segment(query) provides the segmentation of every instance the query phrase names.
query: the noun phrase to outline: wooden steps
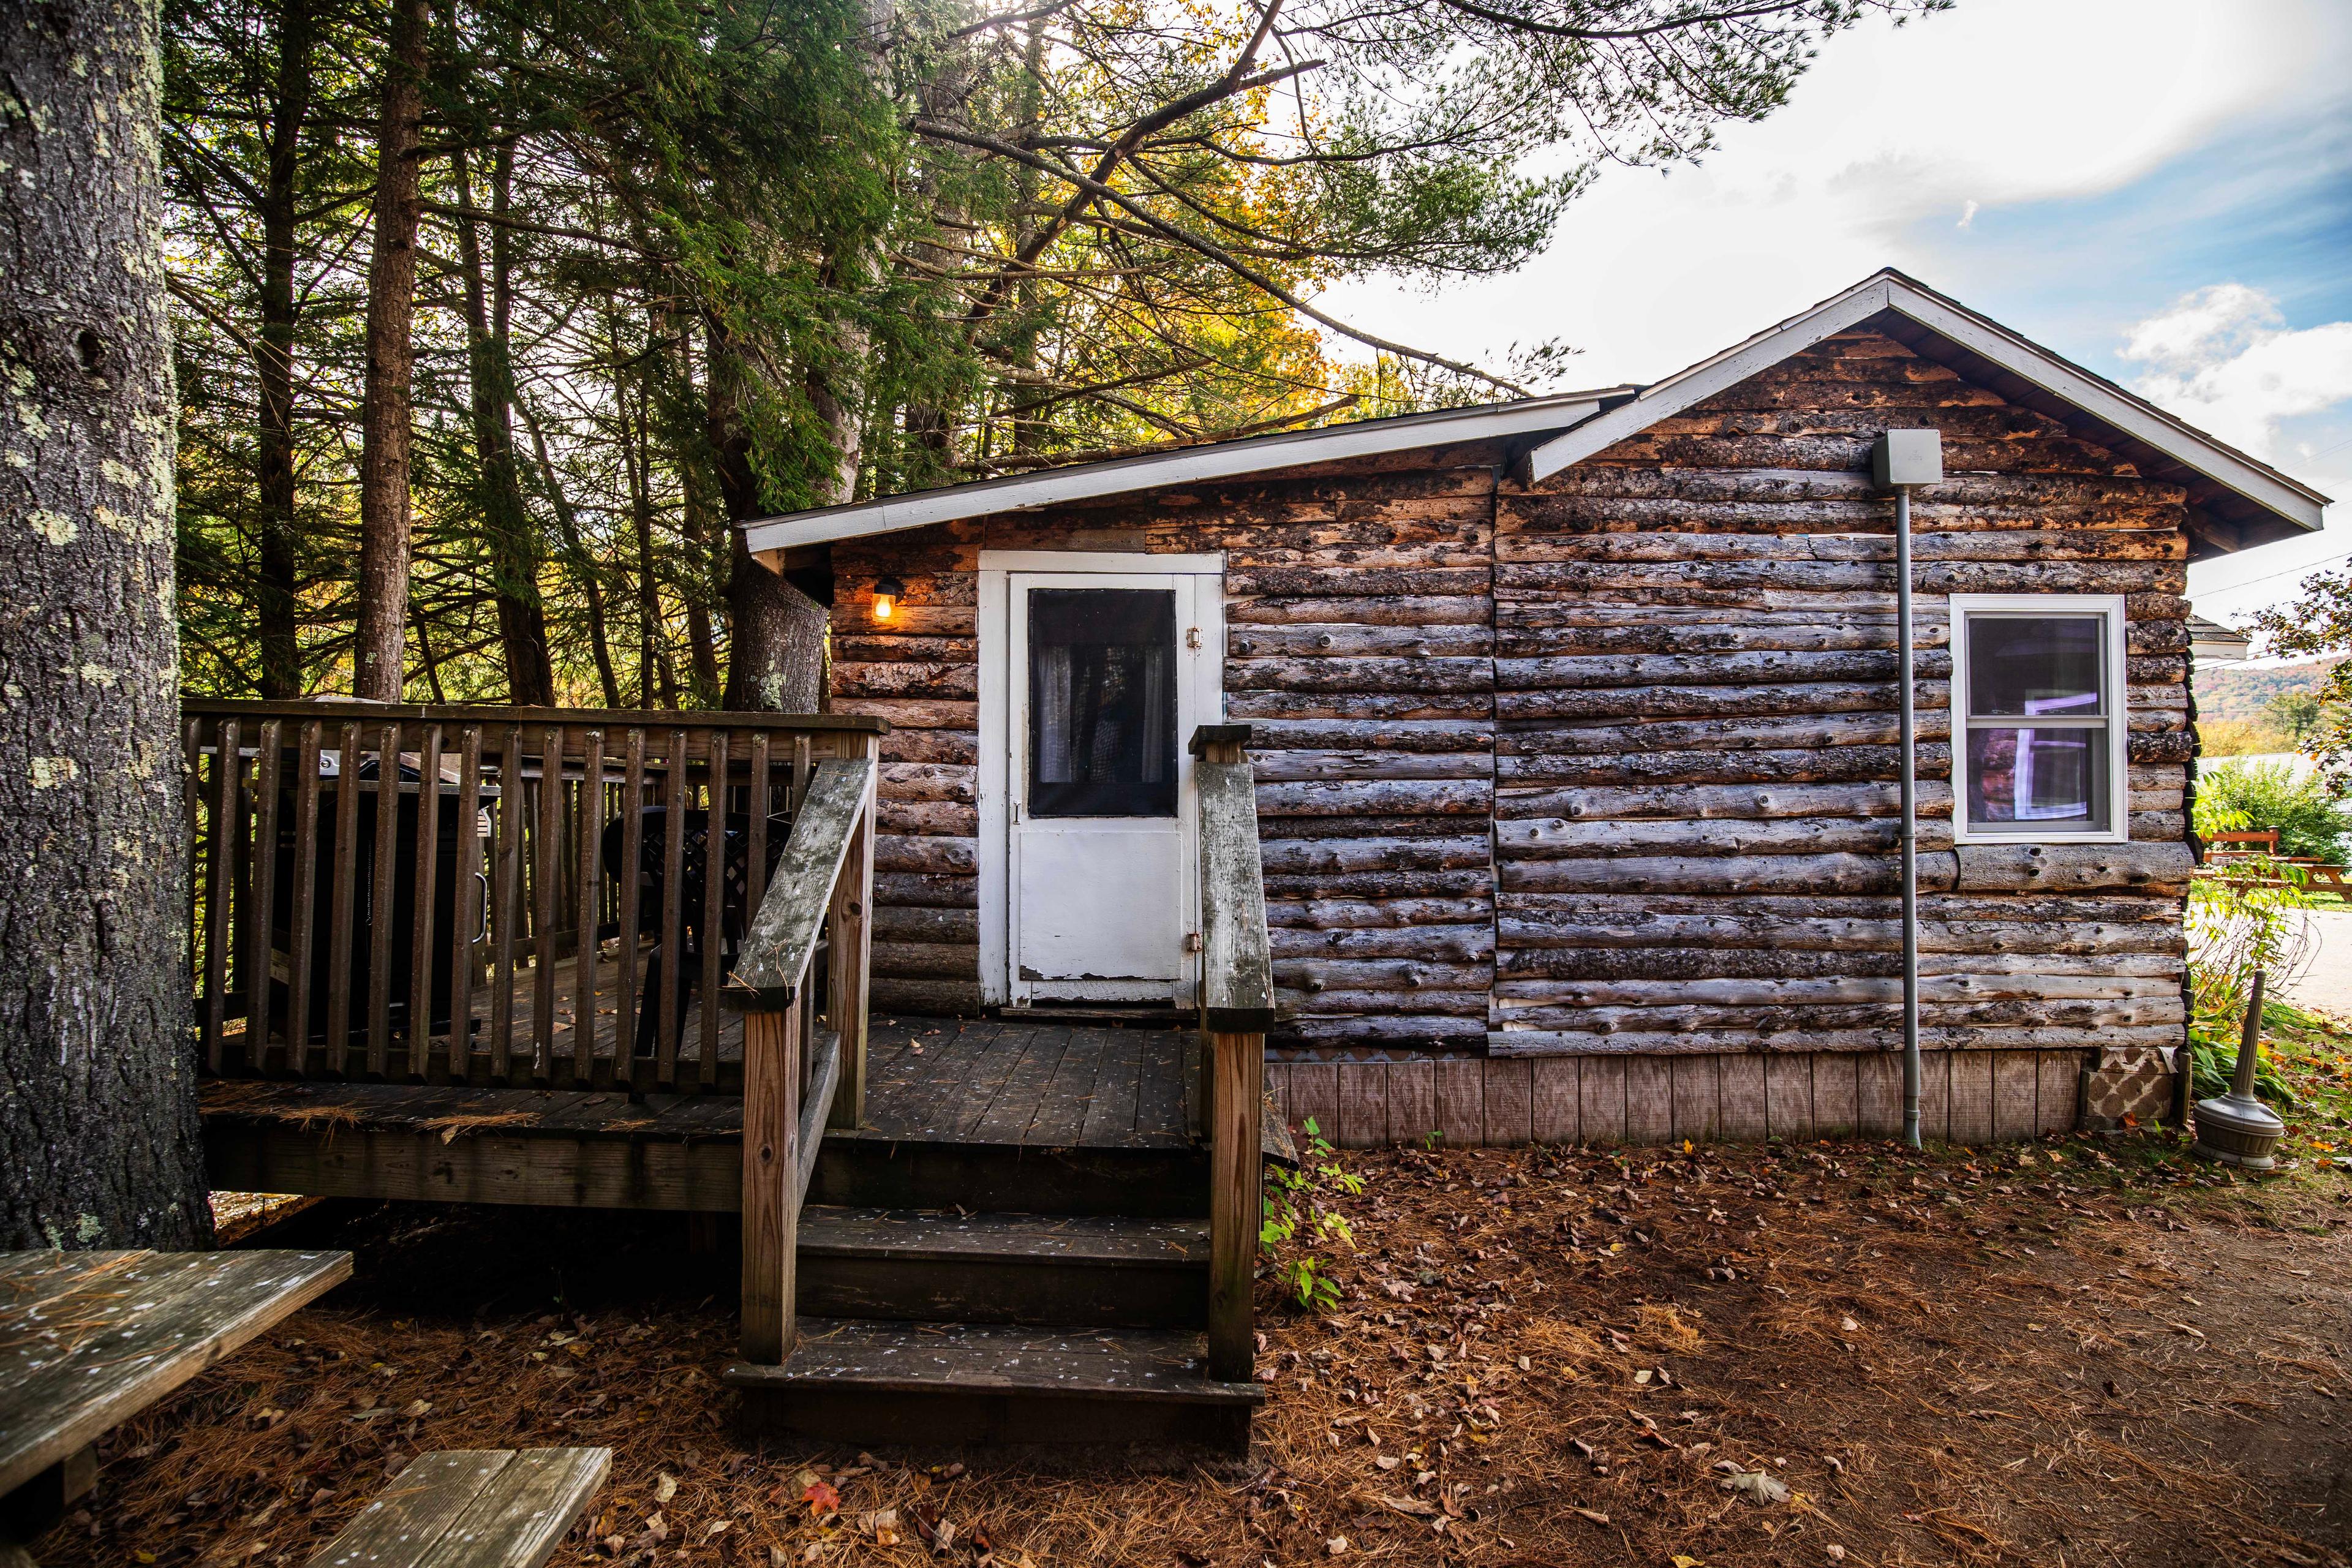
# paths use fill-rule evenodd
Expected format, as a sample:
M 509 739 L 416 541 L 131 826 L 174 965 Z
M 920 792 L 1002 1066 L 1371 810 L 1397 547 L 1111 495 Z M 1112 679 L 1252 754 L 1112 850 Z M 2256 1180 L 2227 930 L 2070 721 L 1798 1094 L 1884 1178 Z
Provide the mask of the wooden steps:
M 1265 1396 L 1260 1385 L 1215 1382 L 1206 1376 L 1202 1334 L 1185 1331 L 1077 1331 L 1045 1326 L 810 1319 L 801 1321 L 801 1342 L 782 1367 L 730 1363 L 725 1380 L 741 1392 L 746 1417 L 761 1430 L 840 1444 L 981 1445 L 1014 1447 L 1137 1445 L 1245 1454 L 1251 1416 Z
M 898 1320 L 980 1323 L 1054 1323 L 1092 1328 L 1197 1328 L 1206 1310 L 1207 1227 L 1203 1221 L 1093 1215 L 965 1215 L 951 1211 L 859 1209 L 812 1205 L 803 1211 L 799 1234 L 797 1300 L 802 1313 L 825 1318 L 872 1316 Z

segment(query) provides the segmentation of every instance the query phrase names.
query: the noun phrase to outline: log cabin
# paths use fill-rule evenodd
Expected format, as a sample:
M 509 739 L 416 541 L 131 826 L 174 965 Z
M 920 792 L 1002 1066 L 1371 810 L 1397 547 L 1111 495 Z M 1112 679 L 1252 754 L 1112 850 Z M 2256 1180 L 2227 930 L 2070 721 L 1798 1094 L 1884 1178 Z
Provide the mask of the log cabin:
M 1186 737 L 1204 723 L 1247 725 L 1278 1004 L 1267 1076 L 1281 1109 L 1343 1142 L 1681 1140 L 1892 1132 L 1901 1100 L 1895 500 L 1871 477 L 1871 447 L 1889 428 L 1938 432 L 1944 479 L 1917 493 L 1914 519 L 1920 1019 L 1928 1135 L 1976 1142 L 2152 1110 L 2185 1031 L 2183 905 L 2192 867 L 2189 563 L 2317 530 L 2326 497 L 1891 269 L 1662 381 L 1229 441 L 878 499 L 744 525 L 756 555 L 831 583 L 830 709 L 888 721 L 880 747 L 871 991 L 877 1012 L 1039 1017 L 1190 1008 L 1200 902 Z
M 1124 1443 L 1242 1456 L 1250 1444 L 1262 1161 L 1297 1158 L 1264 1104 L 1345 1144 L 1803 1138 L 1897 1130 L 1902 995 L 1896 508 L 1870 463 L 1882 437 L 1940 443 L 1940 477 L 1910 495 L 1924 1131 L 1965 1144 L 2155 1110 L 2185 1030 L 2182 900 L 2194 863 L 2188 563 L 2317 528 L 2325 498 L 1906 279 L 1885 272 L 1666 381 L 1206 445 L 751 523 L 748 544 L 801 582 L 830 583 L 829 713 L 711 713 L 190 700 L 184 704 L 190 949 L 207 1171 L 222 1190 L 685 1212 L 740 1229 L 741 1354 L 721 1373 L 747 1427 L 830 1443 Z

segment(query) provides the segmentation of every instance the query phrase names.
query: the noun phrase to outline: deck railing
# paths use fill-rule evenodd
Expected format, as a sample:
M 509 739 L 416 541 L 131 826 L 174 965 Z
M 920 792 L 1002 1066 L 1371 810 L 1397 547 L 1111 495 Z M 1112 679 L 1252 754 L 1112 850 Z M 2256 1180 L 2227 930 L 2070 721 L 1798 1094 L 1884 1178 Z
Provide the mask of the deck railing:
M 1251 1379 L 1255 1352 L 1253 1277 L 1262 1220 L 1262 1121 L 1265 1085 L 1265 1037 L 1276 1020 L 1252 766 L 1247 758 L 1248 725 L 1198 728 L 1191 742 L 1198 779 L 1202 901 L 1200 1005 L 1205 1087 L 1204 1111 L 1211 1157 L 1210 1294 L 1207 1341 L 1210 1376 L 1238 1383 Z
M 817 765 L 786 845 L 726 983 L 728 1000 L 744 1015 L 741 1356 L 750 1363 L 779 1364 L 793 1343 L 797 1225 L 825 1125 L 857 1126 L 864 1100 L 866 1005 L 877 766 L 871 757 L 832 760 Z M 822 1002 L 814 988 L 820 951 L 829 958 Z
M 192 700 L 183 705 L 194 978 L 201 1063 L 208 1074 L 739 1091 L 742 1077 L 719 1005 L 726 963 L 766 892 L 770 868 L 827 761 L 874 758 L 882 724 L 866 718 Z

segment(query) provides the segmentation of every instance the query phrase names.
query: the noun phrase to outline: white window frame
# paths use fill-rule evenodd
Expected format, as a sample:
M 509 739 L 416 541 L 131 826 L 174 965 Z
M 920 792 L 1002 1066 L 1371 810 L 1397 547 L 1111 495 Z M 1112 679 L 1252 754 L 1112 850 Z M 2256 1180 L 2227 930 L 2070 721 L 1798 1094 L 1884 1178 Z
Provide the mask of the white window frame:
M 2126 601 L 2122 595 L 1955 595 L 1948 597 L 1949 639 L 1952 662 L 1949 710 L 1954 841 L 1958 844 L 2035 844 L 2118 843 L 2129 841 L 2128 703 L 2129 684 L 2126 659 Z M 2100 614 L 2105 619 L 2103 678 L 2108 688 L 2108 828 L 2101 831 L 1972 830 L 1968 814 L 1969 624 L 1971 616 Z M 1979 721 L 1979 728 L 2005 727 L 2000 721 Z

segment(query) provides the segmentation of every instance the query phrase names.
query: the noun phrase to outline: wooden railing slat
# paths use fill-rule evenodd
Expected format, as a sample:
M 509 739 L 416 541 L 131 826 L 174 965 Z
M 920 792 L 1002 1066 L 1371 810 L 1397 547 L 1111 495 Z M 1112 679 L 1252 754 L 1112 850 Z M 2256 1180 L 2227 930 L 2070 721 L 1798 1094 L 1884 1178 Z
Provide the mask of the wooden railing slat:
M 395 721 L 381 727 L 378 737 L 371 921 L 367 1072 L 380 1079 L 389 1068 L 394 908 L 396 889 L 401 725 Z
M 253 848 L 250 859 L 248 910 L 243 921 L 247 944 L 244 964 L 247 1008 L 246 1064 L 248 1071 L 266 1071 L 268 1068 L 275 878 L 281 762 L 282 721 L 272 718 L 260 724 L 255 767 Z
M 358 774 L 362 729 L 355 721 L 341 725 L 339 739 L 335 828 L 331 870 L 326 1054 L 329 1072 L 339 1077 L 347 1074 L 352 1018 L 351 979 L 355 935 L 357 867 L 357 827 L 361 789 Z
M 294 867 L 290 880 L 295 903 L 289 916 L 286 1067 L 295 1076 L 307 1076 L 310 1069 L 310 972 L 316 935 L 320 778 L 322 727 L 317 720 L 308 720 L 300 724 L 297 747 L 293 822 Z
M 686 732 L 674 730 L 669 736 L 667 776 L 666 780 L 660 944 L 661 983 L 657 991 L 658 1000 L 656 1080 L 666 1088 L 676 1083 L 679 1027 L 679 990 L 685 973 L 681 952 L 684 900 L 684 820 L 688 805 L 687 783 L 688 765 Z
M 409 1077 L 420 1082 L 426 1077 L 431 1056 L 434 956 L 437 885 L 442 726 L 435 723 L 425 725 L 419 737 L 417 804 L 415 807 L 407 1031 Z
M 575 942 L 572 1051 L 572 1082 L 584 1088 L 593 1083 L 597 1019 L 596 977 L 599 964 L 597 857 L 604 814 L 604 731 L 592 727 L 581 733 L 583 773 L 575 815 L 577 847 L 575 861 Z
M 540 729 L 540 773 L 530 858 L 533 973 L 532 1075 L 535 1082 L 549 1082 L 552 1075 L 554 1007 L 557 974 L 554 940 L 562 853 L 563 789 L 562 768 L 562 727 L 546 724 Z
M 200 1029 L 201 1047 L 211 1072 L 223 1070 L 230 910 L 232 825 L 238 814 L 239 724 L 232 720 L 222 722 L 215 732 L 212 815 L 209 826 L 205 910 L 205 997 Z
M 724 942 L 723 918 L 726 896 L 727 836 L 727 776 L 730 753 L 729 735 L 722 731 L 711 736 L 709 782 L 706 786 L 705 875 L 703 909 L 699 912 L 700 949 L 698 1028 L 699 1086 L 707 1089 L 715 1085 L 719 1075 L 719 995 Z
M 622 955 L 616 1006 L 614 1081 L 634 1085 L 638 995 L 637 967 L 642 946 L 639 929 L 641 919 L 639 882 L 642 871 L 642 820 L 646 748 L 644 730 L 631 726 L 626 737 L 626 761 L 619 805 L 622 820 L 619 915 L 619 949 Z
M 482 726 L 469 723 L 461 728 L 459 745 L 459 780 L 454 804 L 457 847 L 453 894 L 451 1015 L 446 1064 L 450 1079 L 465 1082 L 471 1077 L 473 994 L 478 959 L 475 942 L 489 913 L 488 890 L 482 884 L 483 845 L 478 832 L 481 806 L 482 761 Z
M 522 728 L 518 724 L 505 728 L 500 756 L 500 797 L 494 823 L 497 847 L 493 889 L 494 986 L 492 995 L 491 1040 L 492 1077 L 500 1083 L 512 1081 L 513 1000 L 522 849 L 529 797 L 522 775 Z

